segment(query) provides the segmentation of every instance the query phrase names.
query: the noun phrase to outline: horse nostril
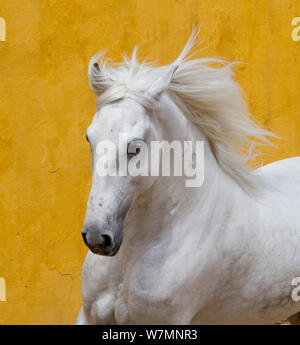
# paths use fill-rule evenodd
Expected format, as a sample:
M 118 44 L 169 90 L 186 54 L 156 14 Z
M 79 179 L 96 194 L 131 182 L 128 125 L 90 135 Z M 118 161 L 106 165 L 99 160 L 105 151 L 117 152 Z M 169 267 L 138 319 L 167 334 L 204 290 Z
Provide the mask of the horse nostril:
M 109 255 L 114 246 L 114 238 L 112 234 L 99 234 L 99 230 L 97 231 L 93 231 L 93 227 L 92 229 L 86 229 L 82 230 L 81 234 L 84 242 L 87 247 L 94 253 L 98 253 L 102 254 Z
M 87 245 L 87 239 L 86 238 L 87 234 L 83 232 L 80 234 L 82 234 L 83 240 L 86 245 Z
M 103 244 L 104 248 L 107 248 L 112 246 L 112 238 L 108 235 L 102 235 L 104 242 Z

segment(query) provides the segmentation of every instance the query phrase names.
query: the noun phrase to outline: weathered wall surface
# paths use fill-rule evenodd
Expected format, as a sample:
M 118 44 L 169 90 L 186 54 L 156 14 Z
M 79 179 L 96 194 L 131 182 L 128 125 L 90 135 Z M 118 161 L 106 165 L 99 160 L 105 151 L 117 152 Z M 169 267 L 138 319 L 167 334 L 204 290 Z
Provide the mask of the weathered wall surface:
M 202 46 L 207 48 L 198 56 L 215 56 L 246 63 L 237 67 L 239 80 L 248 97 L 251 111 L 260 121 L 285 138 L 276 149 L 269 149 L 264 163 L 295 155 L 300 155 L 300 101 L 299 92 L 300 70 L 300 43 L 291 39 L 292 19 L 300 15 L 300 2 L 292 0 L 126 0 L 82 0 L 62 1 L 20 0 L 16 1 L 2 0 L 0 6 L 0 16 L 5 19 L 7 27 L 7 40 L 0 43 L 0 276 L 6 279 L 6 302 L 0 302 L 0 324 L 65 324 L 72 323 L 80 306 L 80 273 L 85 251 L 80 235 L 90 183 L 90 154 L 88 145 L 83 136 L 94 112 L 93 94 L 88 90 L 87 75 L 87 63 L 92 54 L 107 47 L 111 58 L 119 59 L 123 51 L 131 51 L 135 44 L 140 43 L 140 56 L 166 63 L 175 58 L 186 41 L 194 25 L 201 25 Z

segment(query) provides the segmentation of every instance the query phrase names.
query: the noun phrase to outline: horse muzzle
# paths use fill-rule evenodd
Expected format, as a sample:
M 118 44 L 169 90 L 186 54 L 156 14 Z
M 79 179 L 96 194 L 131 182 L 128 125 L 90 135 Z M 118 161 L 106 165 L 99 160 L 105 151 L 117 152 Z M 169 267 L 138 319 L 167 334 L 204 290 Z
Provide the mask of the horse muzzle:
M 111 224 L 107 224 L 100 230 L 98 226 L 89 225 L 85 225 L 81 233 L 83 238 L 83 240 L 87 247 L 95 254 L 107 256 L 112 256 L 116 255 L 121 245 L 123 237 L 123 231 L 124 227 L 122 223 L 116 221 Z

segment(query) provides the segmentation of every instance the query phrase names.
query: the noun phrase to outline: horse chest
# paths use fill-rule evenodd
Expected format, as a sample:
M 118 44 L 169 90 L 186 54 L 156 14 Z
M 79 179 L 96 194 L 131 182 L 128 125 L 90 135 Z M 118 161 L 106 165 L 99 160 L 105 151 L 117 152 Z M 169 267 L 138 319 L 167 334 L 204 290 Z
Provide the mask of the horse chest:
M 176 275 L 168 275 L 164 269 L 157 267 L 157 269 L 138 266 L 132 271 L 123 277 L 123 283 L 120 289 L 115 305 L 115 316 L 117 324 L 134 324 L 138 323 L 149 324 L 156 322 L 161 323 L 189 323 L 192 316 L 195 313 L 196 303 L 190 303 L 186 284 L 177 277 L 176 282 Z M 183 311 L 182 305 L 187 305 Z

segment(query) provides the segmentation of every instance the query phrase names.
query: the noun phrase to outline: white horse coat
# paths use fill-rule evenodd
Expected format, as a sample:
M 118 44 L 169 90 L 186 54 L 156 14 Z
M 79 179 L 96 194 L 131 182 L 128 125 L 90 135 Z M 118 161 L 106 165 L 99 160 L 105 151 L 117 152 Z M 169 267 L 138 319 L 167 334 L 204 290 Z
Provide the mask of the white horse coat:
M 86 244 L 96 253 L 109 255 L 103 256 L 88 252 L 82 271 L 82 293 L 83 305 L 76 320 L 78 324 L 264 324 L 274 323 L 300 311 L 300 303 L 292 300 L 292 280 L 300 275 L 300 157 L 288 159 L 270 164 L 251 172 L 236 151 L 250 137 L 263 141 L 268 132 L 258 127 L 249 118 L 236 83 L 231 79 L 228 65 L 221 68 L 206 67 L 205 63 L 216 60 L 195 60 L 187 62 L 183 59 L 194 43 L 194 34 L 180 56 L 172 65 L 158 69 L 136 63 L 135 56 L 124 64 L 110 67 L 95 63 L 95 57 L 91 62 L 89 71 L 90 85 L 97 95 L 98 110 L 87 132 L 92 151 L 93 165 L 93 181 L 83 233 Z M 98 141 L 106 139 L 115 140 L 119 132 L 142 138 L 147 144 L 152 140 L 192 140 L 204 140 L 205 155 L 204 182 L 200 188 L 186 188 L 185 177 L 98 177 L 95 166 L 98 158 L 96 147 Z M 98 245 L 100 236 L 103 241 Z

